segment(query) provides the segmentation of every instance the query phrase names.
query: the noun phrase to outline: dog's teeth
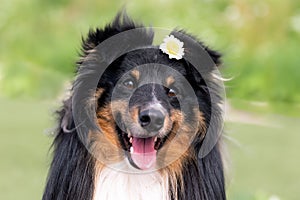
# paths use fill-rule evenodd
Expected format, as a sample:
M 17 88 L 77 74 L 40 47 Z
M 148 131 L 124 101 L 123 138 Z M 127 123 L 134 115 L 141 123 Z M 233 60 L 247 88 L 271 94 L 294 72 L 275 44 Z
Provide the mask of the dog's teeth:
M 130 132 L 129 134 L 128 132 L 128 138 L 132 137 L 131 136 Z
M 155 137 L 154 142 L 156 142 L 158 138 L 159 137 Z
M 132 146 L 130 148 L 130 153 L 133 153 L 134 150 Z
M 130 137 L 129 142 L 132 143 L 133 139 L 134 138 Z

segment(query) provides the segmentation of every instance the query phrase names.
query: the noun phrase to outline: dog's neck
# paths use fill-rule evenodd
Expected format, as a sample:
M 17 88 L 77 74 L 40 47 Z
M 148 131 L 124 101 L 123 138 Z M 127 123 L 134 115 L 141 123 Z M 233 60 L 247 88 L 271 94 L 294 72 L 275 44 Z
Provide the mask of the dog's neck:
M 126 159 L 125 161 L 109 167 L 104 167 L 96 178 L 96 183 L 95 187 L 94 200 L 113 200 L 117 199 L 128 200 L 152 200 L 154 199 L 169 200 L 169 196 L 168 183 L 167 177 L 164 178 L 160 173 L 156 171 L 144 173 L 140 173 L 141 171 L 134 170 Z

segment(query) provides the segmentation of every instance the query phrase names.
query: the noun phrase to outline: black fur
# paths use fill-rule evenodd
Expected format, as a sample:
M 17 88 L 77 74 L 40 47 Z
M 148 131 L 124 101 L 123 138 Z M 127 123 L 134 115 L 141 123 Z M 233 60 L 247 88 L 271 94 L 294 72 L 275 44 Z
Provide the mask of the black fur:
M 72 112 L 72 96 L 65 101 L 62 109 L 58 112 L 59 118 L 59 125 L 53 145 L 54 150 L 53 160 L 51 164 L 46 187 L 43 196 L 43 200 L 92 200 L 94 191 L 95 159 L 87 150 L 80 140 L 74 122 Z M 222 159 L 219 144 L 217 144 L 208 155 L 202 158 L 195 155 L 195 159 L 187 160 L 183 163 L 184 167 L 182 172 L 184 179 L 185 190 L 178 193 L 177 197 L 170 191 L 169 191 L 173 199 L 217 200 L 226 200 Z M 81 57 L 84 58 L 88 55 L 90 50 L 94 49 L 97 45 L 115 34 L 138 27 L 143 27 L 140 25 L 136 25 L 128 18 L 126 14 L 118 14 L 114 21 L 103 29 L 97 29 L 89 32 L 88 37 L 83 40 Z M 190 82 L 198 98 L 200 109 L 204 114 L 206 121 L 206 125 L 210 126 L 211 106 L 219 102 L 211 102 L 211 95 L 215 95 L 221 102 L 221 98 L 217 95 L 218 87 L 216 84 L 216 95 L 207 90 L 207 86 L 200 74 L 194 68 L 191 64 L 184 60 L 178 61 L 186 70 L 186 76 Z M 98 87 L 102 87 L 109 91 L 117 79 L 117 67 L 126 59 L 126 55 L 121 57 L 110 66 L 107 71 L 105 76 L 99 82 Z M 216 65 L 221 65 L 220 54 L 203 45 L 203 43 L 199 42 L 204 48 Z M 110 100 L 110 94 L 103 94 L 98 101 L 98 106 L 102 106 L 106 102 Z M 202 144 L 202 138 L 194 141 L 193 145 L 196 151 L 199 152 Z M 153 38 L 153 34 L 150 33 L 146 36 L 151 44 Z M 149 53 L 146 52 L 142 58 L 146 63 L 148 58 Z M 151 62 L 164 63 L 163 59 L 159 59 Z M 77 64 L 79 66 L 84 63 L 82 58 Z M 78 70 L 79 75 L 83 69 Z
M 58 113 L 60 117 L 59 121 L 62 125 L 66 119 L 69 124 L 64 127 L 59 127 L 57 135 L 53 143 L 54 155 L 50 170 L 48 177 L 48 180 L 43 197 L 43 200 L 52 200 L 56 199 L 63 200 L 85 199 L 87 200 L 92 199 L 94 184 L 93 177 L 94 179 L 94 158 L 89 153 L 80 141 L 76 132 L 70 109 L 71 98 L 64 103 L 64 108 Z

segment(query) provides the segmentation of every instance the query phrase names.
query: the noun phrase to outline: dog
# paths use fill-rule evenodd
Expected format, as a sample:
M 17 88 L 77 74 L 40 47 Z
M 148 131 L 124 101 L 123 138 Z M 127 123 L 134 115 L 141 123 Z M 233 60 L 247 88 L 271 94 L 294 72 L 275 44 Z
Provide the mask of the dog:
M 102 29 L 91 30 L 82 43 L 82 53 L 77 65 L 76 76 L 69 97 L 64 100 L 62 108 L 58 112 L 58 126 L 53 145 L 53 156 L 42 200 L 100 200 L 105 199 L 156 200 L 177 200 L 181 199 L 196 200 L 226 200 L 222 143 L 222 109 L 220 105 L 223 100 L 220 82 L 215 70 L 222 64 L 221 55 L 182 30 L 174 30 L 166 36 L 161 45 L 153 45 L 154 32 L 152 28 L 147 29 L 142 25 L 136 23 L 124 13 L 119 13 L 112 22 Z

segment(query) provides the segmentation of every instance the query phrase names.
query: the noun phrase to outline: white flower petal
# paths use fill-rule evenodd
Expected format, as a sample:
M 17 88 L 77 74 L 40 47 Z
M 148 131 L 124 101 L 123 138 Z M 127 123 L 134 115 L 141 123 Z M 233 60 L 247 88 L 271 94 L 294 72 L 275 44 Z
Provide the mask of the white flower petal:
M 178 60 L 183 58 L 184 53 L 184 49 L 183 47 L 184 43 L 180 41 L 180 40 L 176 38 L 172 35 L 168 36 L 166 36 L 163 41 L 163 42 L 159 47 L 162 51 L 164 53 L 168 54 L 170 59 L 174 58 Z

